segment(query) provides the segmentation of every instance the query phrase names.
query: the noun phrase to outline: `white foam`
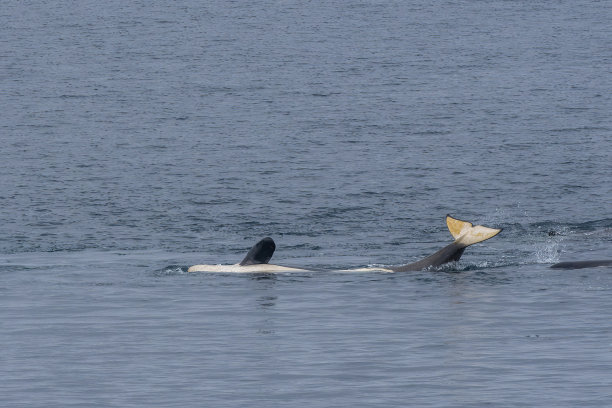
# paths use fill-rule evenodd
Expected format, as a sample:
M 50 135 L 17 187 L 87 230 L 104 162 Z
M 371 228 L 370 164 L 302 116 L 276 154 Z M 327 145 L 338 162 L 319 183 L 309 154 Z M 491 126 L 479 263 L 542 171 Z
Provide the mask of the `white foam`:
M 545 242 L 536 245 L 535 252 L 535 258 L 538 263 L 554 263 L 559 262 L 559 249 L 561 242 L 560 240 L 548 240 Z

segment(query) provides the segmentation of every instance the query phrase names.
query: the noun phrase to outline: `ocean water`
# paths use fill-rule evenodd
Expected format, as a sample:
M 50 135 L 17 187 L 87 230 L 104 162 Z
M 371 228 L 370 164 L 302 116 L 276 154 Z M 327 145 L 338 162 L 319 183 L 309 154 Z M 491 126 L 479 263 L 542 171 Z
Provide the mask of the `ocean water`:
M 522 406 L 609 407 L 612 403 L 612 269 L 553 270 L 548 267 L 558 261 L 612 258 L 612 27 L 612 5 L 606 1 L 327 1 L 178 2 L 8 1 L 0 6 L 0 405 L 4 407 L 406 407 L 517 407 Z M 438 270 L 404 273 L 340 273 L 340 269 L 414 262 L 451 242 L 443 220 L 448 215 L 505 230 L 495 238 L 469 248 L 459 263 Z M 187 274 L 189 264 L 238 262 L 255 242 L 268 235 L 278 244 L 273 263 L 314 270 L 289 274 Z

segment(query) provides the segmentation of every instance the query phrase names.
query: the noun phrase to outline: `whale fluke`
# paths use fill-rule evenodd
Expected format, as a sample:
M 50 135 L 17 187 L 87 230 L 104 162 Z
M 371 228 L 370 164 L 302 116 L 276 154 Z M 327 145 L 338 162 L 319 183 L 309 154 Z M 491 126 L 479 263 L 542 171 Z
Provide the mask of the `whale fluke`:
M 451 234 L 455 239 L 455 241 L 433 254 L 415 263 L 389 268 L 393 272 L 416 271 L 431 267 L 436 267 L 449 262 L 458 261 L 461 257 L 466 247 L 491 238 L 500 233 L 503 229 L 495 229 L 486 227 L 479 225 L 474 226 L 471 222 L 459 220 L 447 214 L 446 219 L 447 226 Z
M 446 223 L 449 230 L 451 234 L 455 239 L 462 235 L 466 231 L 474 225 L 469 222 L 456 219 L 449 215 L 446 215 Z
M 249 251 L 245 257 L 240 263 L 241 266 L 261 264 L 267 264 L 272 257 L 276 247 L 275 243 L 272 238 L 268 237 L 262 239 L 253 246 Z
M 459 220 L 447 214 L 446 219 L 447 226 L 456 243 L 460 244 L 466 247 L 473 244 L 484 241 L 493 237 L 502 231 L 502 229 L 495 229 L 486 227 L 479 225 L 474 226 L 470 222 Z

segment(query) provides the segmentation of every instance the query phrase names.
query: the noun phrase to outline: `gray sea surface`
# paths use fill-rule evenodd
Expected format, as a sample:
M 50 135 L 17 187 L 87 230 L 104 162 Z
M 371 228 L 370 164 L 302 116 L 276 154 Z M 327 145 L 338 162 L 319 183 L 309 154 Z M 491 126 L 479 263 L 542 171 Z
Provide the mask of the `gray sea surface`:
M 612 268 L 549 269 L 554 262 L 612 258 L 612 2 L 591 0 L 293 1 L 7 1 L 0 6 L 0 406 L 5 407 L 578 407 L 612 407 Z M 452 242 L 443 220 L 446 214 L 503 230 L 499 236 L 468 248 L 460 261 L 437 270 L 403 273 L 344 273 L 337 270 L 411 263 Z M 278 245 L 272 262 L 313 271 L 281 274 L 223 274 L 187 273 L 188 265 L 237 263 L 258 239 L 271 235 Z

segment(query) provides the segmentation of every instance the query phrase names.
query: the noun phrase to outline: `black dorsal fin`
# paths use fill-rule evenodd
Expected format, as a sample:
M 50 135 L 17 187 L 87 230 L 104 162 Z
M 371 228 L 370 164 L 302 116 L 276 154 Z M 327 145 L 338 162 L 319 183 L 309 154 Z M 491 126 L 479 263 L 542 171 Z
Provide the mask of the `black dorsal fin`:
M 241 266 L 249 265 L 262 264 L 267 264 L 272 257 L 276 247 L 274 242 L 272 238 L 266 237 L 261 240 L 254 245 L 249 251 L 245 257 L 240 263 Z

